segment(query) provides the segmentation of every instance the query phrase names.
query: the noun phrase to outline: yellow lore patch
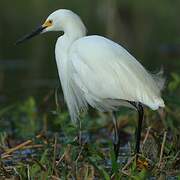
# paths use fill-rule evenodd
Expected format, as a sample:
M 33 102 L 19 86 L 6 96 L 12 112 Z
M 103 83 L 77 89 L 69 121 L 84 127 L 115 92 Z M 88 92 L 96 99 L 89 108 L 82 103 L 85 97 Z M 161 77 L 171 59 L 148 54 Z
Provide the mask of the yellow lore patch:
M 53 23 L 52 20 L 49 20 L 45 22 L 42 26 L 43 27 L 48 27 L 52 26 Z

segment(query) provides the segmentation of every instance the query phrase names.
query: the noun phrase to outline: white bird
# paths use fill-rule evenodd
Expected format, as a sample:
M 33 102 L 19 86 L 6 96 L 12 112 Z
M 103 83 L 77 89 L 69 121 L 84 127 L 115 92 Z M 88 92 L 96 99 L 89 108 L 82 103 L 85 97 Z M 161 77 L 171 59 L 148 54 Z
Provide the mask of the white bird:
M 141 128 L 143 117 L 143 106 L 147 106 L 153 110 L 156 110 L 160 107 L 165 107 L 164 102 L 160 95 L 164 85 L 164 80 L 160 74 L 152 75 L 126 50 L 118 44 L 104 37 L 96 35 L 86 36 L 86 28 L 79 16 L 71 11 L 64 9 L 60 9 L 49 15 L 44 24 L 30 34 L 26 35 L 16 43 L 20 43 L 38 34 L 53 31 L 62 31 L 65 33 L 58 38 L 55 49 L 56 62 L 65 100 L 67 104 L 71 119 L 75 123 L 78 119 L 81 111 L 86 111 L 88 108 L 88 104 L 93 107 L 101 111 L 106 111 L 113 112 L 117 110 L 119 106 L 126 106 L 136 108 L 139 114 L 138 130 L 136 142 L 136 153 L 139 153 L 139 148 L 141 132 Z M 118 155 L 119 143 L 116 119 L 114 115 L 113 121 L 115 126 L 115 139 L 116 137 L 115 147 L 116 155 Z

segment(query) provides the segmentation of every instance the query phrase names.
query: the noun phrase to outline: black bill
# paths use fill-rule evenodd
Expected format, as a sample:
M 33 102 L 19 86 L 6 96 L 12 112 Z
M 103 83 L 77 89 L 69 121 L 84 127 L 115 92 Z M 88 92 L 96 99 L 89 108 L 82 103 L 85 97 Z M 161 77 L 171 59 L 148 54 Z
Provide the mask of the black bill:
M 16 45 L 21 43 L 29 39 L 30 39 L 35 36 L 41 33 L 46 27 L 47 26 L 41 26 L 37 28 L 31 32 L 31 33 L 24 36 L 18 40 L 17 40 L 15 44 L 16 44 Z

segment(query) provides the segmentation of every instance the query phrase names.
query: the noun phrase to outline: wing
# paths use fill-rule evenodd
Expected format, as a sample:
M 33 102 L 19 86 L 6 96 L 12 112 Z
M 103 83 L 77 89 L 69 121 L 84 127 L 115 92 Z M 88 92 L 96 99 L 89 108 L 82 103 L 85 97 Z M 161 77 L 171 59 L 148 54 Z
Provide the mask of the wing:
M 85 96 L 88 103 L 94 107 L 106 106 L 104 102 L 109 99 L 114 100 L 124 100 L 140 102 L 151 107 L 152 109 L 156 109 L 158 105 L 159 106 L 163 104 L 162 100 L 160 97 L 160 86 L 164 83 L 159 77 L 157 82 L 154 79 L 135 58 L 128 53 L 124 48 L 117 44 L 112 41 L 100 36 L 86 36 L 74 42 L 70 50 L 69 57 L 69 66 L 73 82 L 78 86 L 81 91 L 83 91 Z M 107 104 L 107 110 L 109 107 Z

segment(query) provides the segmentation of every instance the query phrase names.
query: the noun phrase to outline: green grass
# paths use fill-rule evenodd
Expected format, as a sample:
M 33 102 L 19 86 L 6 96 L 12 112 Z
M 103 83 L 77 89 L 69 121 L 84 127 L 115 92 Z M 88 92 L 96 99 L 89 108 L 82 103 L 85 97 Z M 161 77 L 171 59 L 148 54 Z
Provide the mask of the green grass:
M 46 102 L 41 103 L 36 101 L 34 97 L 29 97 L 24 102 L 20 102 L 0 109 L 0 151 L 1 155 L 0 162 L 0 175 L 1 179 L 6 178 L 33 179 L 101 179 L 109 180 L 112 179 L 148 179 L 149 177 L 162 178 L 168 178 L 173 177 L 180 180 L 180 121 L 180 101 L 176 96 L 179 89 L 179 79 L 176 75 L 172 75 L 172 80 L 169 85 L 166 94 L 166 107 L 164 111 L 154 112 L 145 108 L 145 120 L 143 124 L 142 144 L 142 154 L 137 164 L 133 155 L 135 142 L 134 135 L 136 124 L 137 114 L 133 111 L 125 108 L 121 108 L 118 114 L 119 125 L 121 128 L 121 135 L 122 141 L 121 150 L 118 163 L 115 158 L 112 141 L 112 123 L 110 115 L 90 110 L 89 114 L 82 114 L 82 131 L 83 142 L 80 146 L 77 136 L 79 132 L 78 128 L 71 123 L 68 113 L 64 104 L 62 103 L 56 108 L 52 97 Z M 23 142 L 27 144 L 18 150 L 13 149 Z M 15 150 L 10 153 L 11 149 Z

